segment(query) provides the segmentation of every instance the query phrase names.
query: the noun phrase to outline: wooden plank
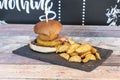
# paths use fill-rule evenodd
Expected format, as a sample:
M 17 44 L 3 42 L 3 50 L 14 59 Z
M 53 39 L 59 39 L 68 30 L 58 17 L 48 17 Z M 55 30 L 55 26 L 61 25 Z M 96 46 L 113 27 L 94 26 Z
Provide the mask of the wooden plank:
M 108 37 L 112 36 L 113 37 L 120 37 L 120 27 L 116 26 L 88 26 L 72 25 L 63 25 L 63 31 L 60 33 L 64 35 L 75 36 L 79 36 L 90 37 L 94 37 L 92 36 L 97 37 L 95 36 L 100 37 Z M 28 25 L 24 24 L 9 24 L 5 25 L 0 25 L 0 36 L 5 35 L 5 36 L 18 35 L 28 35 L 32 36 L 35 35 L 33 31 L 33 28 L 35 24 Z
M 120 67 L 118 66 L 114 67 L 106 66 L 101 66 L 91 72 L 85 72 L 80 70 L 74 69 L 69 68 L 55 65 L 7 65 L 3 64 L 5 65 L 0 64 L 0 78 L 44 78 L 48 79 L 46 78 L 51 79 L 51 78 L 54 79 L 80 79 L 87 80 L 85 79 L 90 80 L 119 80 L 120 78 Z
M 69 31 L 63 31 L 59 34 L 63 35 L 72 36 L 87 37 L 120 37 L 120 31 L 91 31 L 87 32 L 89 31 L 84 31 L 84 32 L 80 30 L 81 31 L 75 32 L 71 31 L 73 32 Z M 1 32 L 0 35 L 0 36 L 4 36 L 2 35 L 7 36 L 21 36 L 19 35 L 24 36 L 22 35 L 27 36 L 29 35 L 30 36 L 34 36 L 37 35 L 33 32 L 29 31 L 0 31 Z
M 88 30 L 100 30 L 98 31 L 102 30 L 100 31 L 109 30 L 120 30 L 120 27 L 118 26 L 102 26 L 96 25 L 92 26 L 84 25 L 86 26 L 76 25 L 63 25 L 63 29 L 65 29 L 72 30 L 70 28 L 74 29 L 75 30 L 80 30 L 78 29 L 86 30 L 90 31 Z M 18 30 L 19 27 L 19 30 L 29 30 L 33 29 L 33 28 L 35 24 L 6 24 L 4 25 L 0 25 L 0 29 L 7 30 L 11 29 L 12 30 Z

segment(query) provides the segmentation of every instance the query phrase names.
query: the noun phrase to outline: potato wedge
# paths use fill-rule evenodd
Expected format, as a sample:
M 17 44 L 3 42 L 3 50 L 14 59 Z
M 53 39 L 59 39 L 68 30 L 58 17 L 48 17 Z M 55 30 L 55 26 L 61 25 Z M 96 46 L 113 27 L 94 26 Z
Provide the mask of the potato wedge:
M 69 60 L 70 56 L 70 55 L 66 53 L 63 53 L 59 54 L 61 57 L 67 60 Z
M 70 44 L 74 44 L 76 42 L 71 39 L 68 39 L 68 41 Z
M 77 55 L 75 56 L 73 56 L 69 58 L 69 62 L 81 62 L 81 57 Z
M 66 52 L 68 50 L 69 46 L 67 45 L 60 45 L 56 47 L 56 53 L 59 52 Z
M 84 58 L 87 54 L 91 54 L 91 52 L 89 51 L 85 53 L 83 53 L 79 56 L 82 58 Z
M 89 61 L 91 57 L 91 54 L 87 54 L 83 60 L 81 61 L 84 63 L 85 63 Z
M 91 45 L 87 44 L 81 44 L 83 45 L 79 45 L 81 46 L 77 48 L 76 51 L 76 52 L 80 53 L 84 53 L 90 51 L 91 51 L 92 47 Z
M 72 52 L 74 53 L 69 53 L 70 56 L 74 56 L 79 54 L 76 52 Z
M 90 59 L 91 60 L 96 60 L 96 58 L 92 53 Z
M 95 55 L 97 59 L 101 60 L 101 57 L 99 53 L 97 52 L 96 51 Z
M 80 45 L 76 43 L 73 44 L 72 43 L 67 51 L 67 53 L 71 53 L 75 52 L 75 51 Z
M 92 47 L 91 51 L 92 53 L 96 53 L 97 51 L 98 50 Z

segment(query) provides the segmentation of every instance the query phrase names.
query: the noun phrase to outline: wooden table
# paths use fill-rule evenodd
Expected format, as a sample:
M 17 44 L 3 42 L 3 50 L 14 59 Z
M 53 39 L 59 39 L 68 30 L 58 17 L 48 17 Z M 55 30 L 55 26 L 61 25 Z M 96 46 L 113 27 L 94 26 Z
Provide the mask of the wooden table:
M 36 34 L 34 34 L 33 29 L 34 24 L 7 24 L 3 25 L 0 25 L 0 80 L 3 79 L 9 79 L 14 80 L 18 79 L 23 80 L 37 80 L 42 79 L 46 80 L 57 79 L 72 79 L 91 80 L 120 80 L 120 36 L 120 27 L 114 26 L 111 27 L 107 26 L 90 26 L 70 25 L 65 25 L 63 26 L 63 30 L 61 33 L 61 35 L 67 35 L 72 38 L 76 41 L 80 42 L 84 42 L 89 43 L 95 46 L 107 49 L 112 49 L 113 51 L 112 55 L 100 66 L 91 72 L 86 72 L 79 70 L 52 64 L 45 62 L 28 58 L 21 56 L 16 55 L 12 53 L 12 51 L 21 47 L 27 44 L 36 37 Z

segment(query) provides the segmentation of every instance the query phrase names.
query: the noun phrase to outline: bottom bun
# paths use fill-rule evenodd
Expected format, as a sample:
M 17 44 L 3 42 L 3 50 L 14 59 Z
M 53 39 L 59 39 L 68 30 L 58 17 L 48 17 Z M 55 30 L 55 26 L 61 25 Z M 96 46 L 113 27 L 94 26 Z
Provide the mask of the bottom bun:
M 35 51 L 45 53 L 49 53 L 57 51 L 56 50 L 56 48 L 54 47 L 45 47 L 36 45 L 32 43 L 29 43 L 30 48 Z

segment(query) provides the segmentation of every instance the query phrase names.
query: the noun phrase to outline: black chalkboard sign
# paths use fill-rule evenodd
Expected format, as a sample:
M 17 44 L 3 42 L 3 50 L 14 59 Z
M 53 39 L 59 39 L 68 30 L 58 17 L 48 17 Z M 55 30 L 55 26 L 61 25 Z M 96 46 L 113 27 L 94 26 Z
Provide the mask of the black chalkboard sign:
M 119 1 L 120 0 L 87 0 L 86 5 L 86 11 L 85 24 L 89 25 L 93 24 L 98 25 L 119 25 L 120 23 L 120 21 L 117 19 L 119 19 L 120 9 L 119 4 L 120 6 Z
M 47 7 L 48 13 L 48 18 L 50 19 L 54 19 L 59 21 L 63 24 L 76 25 L 112 25 L 110 26 L 120 25 L 120 19 L 119 21 L 120 13 L 120 0 L 0 0 L 0 24 L 4 23 L 8 23 L 31 24 L 37 23 L 39 21 L 45 20 L 45 7 Z

